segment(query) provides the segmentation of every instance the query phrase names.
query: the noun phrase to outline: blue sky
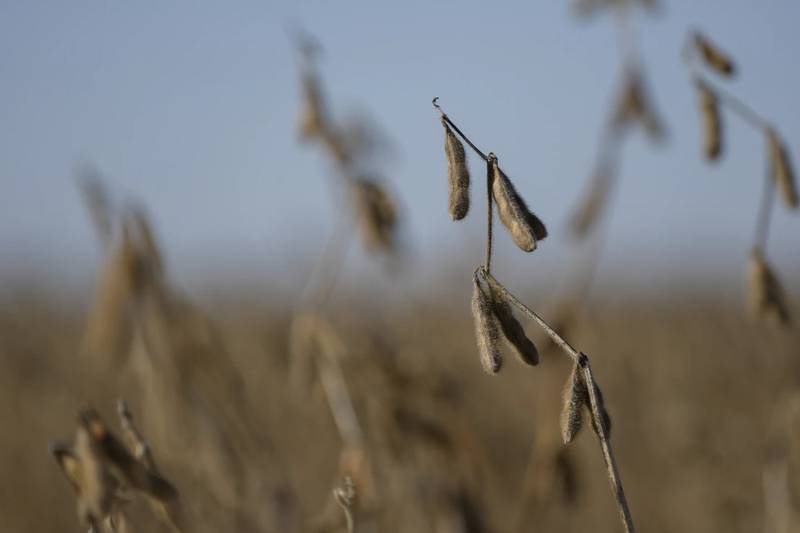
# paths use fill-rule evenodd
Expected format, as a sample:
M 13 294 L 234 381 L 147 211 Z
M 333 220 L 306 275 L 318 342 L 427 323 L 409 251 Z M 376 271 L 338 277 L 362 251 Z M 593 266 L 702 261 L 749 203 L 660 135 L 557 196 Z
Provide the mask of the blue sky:
M 295 127 L 299 98 L 296 62 L 285 28 L 299 23 L 323 43 L 322 73 L 336 113 L 367 111 L 384 127 L 396 149 L 385 170 L 407 211 L 407 230 L 416 268 L 433 269 L 447 259 L 462 256 L 471 264 L 479 262 L 484 208 L 479 202 L 467 222 L 452 224 L 446 213 L 446 176 L 442 129 L 429 102 L 434 95 L 478 146 L 495 152 L 529 204 L 550 226 L 553 236 L 531 257 L 515 251 L 506 236 L 499 237 L 499 252 L 508 269 L 535 270 L 538 263 L 556 269 L 569 247 L 564 222 L 590 170 L 601 126 L 620 71 L 613 20 L 605 14 L 584 22 L 575 18 L 568 2 L 263 2 L 29 2 L 5 0 L 0 7 L 0 273 L 26 265 L 88 279 L 97 259 L 97 249 L 73 181 L 74 170 L 89 160 L 104 172 L 115 194 L 138 198 L 151 211 L 176 273 L 189 276 L 244 264 L 266 276 L 289 272 L 321 246 L 331 226 L 330 170 L 316 149 L 296 143 Z M 713 167 L 702 162 L 696 100 L 679 53 L 689 28 L 700 27 L 737 59 L 741 74 L 727 87 L 778 125 L 800 165 L 800 79 L 796 67 L 800 3 L 789 0 L 756 3 L 737 0 L 667 2 L 659 17 L 636 12 L 635 24 L 657 106 L 670 128 L 669 143 L 652 149 L 637 132 L 627 146 L 603 268 L 630 269 L 643 279 L 700 269 L 740 278 L 750 239 L 765 164 L 762 138 L 733 116 L 727 117 L 728 150 L 722 163 Z M 800 262 L 800 218 L 780 208 L 774 220 L 770 252 L 779 270 L 795 273 Z

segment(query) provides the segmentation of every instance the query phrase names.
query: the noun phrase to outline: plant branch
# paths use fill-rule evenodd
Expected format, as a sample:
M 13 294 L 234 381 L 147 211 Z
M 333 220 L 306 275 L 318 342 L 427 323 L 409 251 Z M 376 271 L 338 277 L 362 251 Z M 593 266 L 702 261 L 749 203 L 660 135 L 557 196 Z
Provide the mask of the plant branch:
M 350 222 L 343 204 L 338 210 L 333 230 L 330 234 L 323 250 L 304 286 L 297 306 L 298 310 L 307 308 L 318 309 L 324 306 L 337 283 L 351 241 Z
M 770 126 L 768 121 L 743 101 L 731 93 L 710 81 L 706 77 L 701 74 L 696 55 L 692 48 L 685 48 L 683 56 L 687 63 L 692 76 L 700 81 L 711 90 L 721 103 L 753 128 L 766 132 Z
M 484 154 L 481 150 L 474 145 L 469 139 L 448 116 L 444 112 L 438 102 L 439 97 L 435 97 L 432 102 L 433 106 L 440 112 L 441 116 L 466 143 L 485 161 L 488 161 L 488 156 Z
M 772 210 L 774 203 L 774 180 L 771 174 L 770 165 L 768 164 L 761 195 L 757 216 L 756 227 L 754 241 L 754 249 L 758 250 L 765 253 L 769 230 Z
M 494 175 L 492 164 L 496 164 L 496 159 L 493 153 L 490 153 L 487 162 L 487 243 L 485 267 L 487 272 L 491 272 L 491 264 L 493 244 L 493 200 L 492 191 Z
M 589 358 L 586 354 L 579 352 L 554 330 L 537 314 L 521 302 L 503 285 L 484 268 L 479 267 L 478 271 L 485 279 L 493 282 L 501 292 L 504 298 L 540 326 L 551 338 L 573 361 L 580 369 L 589 394 L 590 409 L 607 468 L 607 473 L 615 498 L 622 523 L 626 533 L 634 533 L 635 529 L 610 441 L 610 437 L 606 433 L 600 409 L 600 402 L 597 396 L 598 388 L 591 369 Z
M 635 528 L 624 491 L 612 447 L 601 416 L 596 384 L 590 365 L 588 356 L 581 352 L 578 363 L 581 368 L 588 393 L 591 406 L 591 410 L 607 469 L 608 478 L 614 493 L 620 518 L 627 533 L 635 533 Z

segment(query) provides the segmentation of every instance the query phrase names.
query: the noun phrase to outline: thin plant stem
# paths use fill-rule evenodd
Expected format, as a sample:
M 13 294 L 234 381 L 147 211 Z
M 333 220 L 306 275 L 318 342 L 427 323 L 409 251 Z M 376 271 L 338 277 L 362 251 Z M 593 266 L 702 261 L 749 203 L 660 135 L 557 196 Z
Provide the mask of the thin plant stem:
M 613 127 L 609 127 L 607 134 L 603 136 L 598 163 L 596 163 L 597 172 L 607 173 L 610 177 L 611 183 L 611 188 L 605 200 L 606 204 L 589 236 L 591 246 L 587 252 L 587 256 L 573 262 L 572 276 L 566 276 L 567 292 L 571 294 L 566 300 L 573 303 L 585 300 L 594 282 L 609 233 L 611 210 L 611 205 L 614 201 L 614 195 L 620 187 L 619 182 L 622 178 L 620 153 L 621 147 L 619 135 L 615 131 Z
M 363 448 L 364 441 L 362 429 L 357 417 L 353 402 L 340 362 L 340 355 L 344 350 L 335 334 L 325 328 L 322 347 L 323 356 L 316 361 L 324 394 L 341 439 L 349 447 Z M 350 226 L 350 221 L 346 214 L 342 208 L 337 217 L 336 225 L 316 266 L 304 289 L 305 295 L 297 309 L 309 309 L 316 313 L 324 306 L 337 282 L 349 247 L 351 232 L 347 231 Z
M 600 442 L 610 484 L 614 493 L 617 506 L 624 529 L 628 533 L 634 533 L 635 529 L 617 466 L 610 439 L 605 430 L 596 391 L 596 383 L 591 368 L 588 356 L 576 350 L 538 315 L 514 296 L 510 291 L 488 272 L 484 269 L 479 267 L 477 272 L 486 279 L 492 281 L 501 292 L 504 298 L 541 327 L 545 332 L 581 370 L 586 387 L 589 392 L 590 408 L 597 430 L 597 435 Z
M 769 123 L 748 105 L 731 93 L 724 90 L 717 86 L 713 86 L 706 80 L 703 82 L 710 86 L 720 101 L 732 111 L 753 127 L 760 130 L 767 131 L 769 127 Z
M 627 3 L 621 3 L 617 6 L 614 19 L 616 24 L 619 53 L 622 58 L 624 64 L 631 65 L 638 64 L 638 59 L 639 55 L 636 43 L 636 37 L 633 26 L 630 19 L 631 15 L 630 8 Z
M 487 160 L 487 243 L 485 267 L 487 272 L 491 272 L 491 265 L 493 242 L 493 202 L 492 191 L 494 175 L 492 165 L 495 160 L 493 154 L 490 154 L 490 160 Z
M 691 46 L 687 44 L 684 48 L 682 55 L 684 59 L 688 64 L 690 72 L 694 78 L 698 79 L 714 93 L 721 103 L 747 123 L 756 129 L 767 132 L 770 126 L 768 121 L 764 118 L 751 107 L 734 95 L 716 84 L 709 81 L 706 77 L 702 75 L 696 50 Z
M 322 307 L 328 299 L 338 280 L 351 240 L 350 222 L 343 204 L 338 210 L 333 230 L 329 236 L 324 248 L 302 290 L 298 308 L 310 307 L 314 309 Z
M 470 140 L 458 127 L 444 112 L 441 107 L 438 103 L 438 97 L 435 97 L 432 102 L 433 106 L 440 112 L 441 116 L 453 129 L 484 161 L 488 161 L 488 156 L 481 151 L 477 146 L 473 144 Z
M 330 344 L 332 340 L 326 338 L 323 347 L 324 356 L 318 361 L 321 382 L 336 426 L 342 440 L 347 447 L 355 449 L 363 449 L 364 443 L 363 431 L 359 422 L 353 403 L 339 360 L 339 350 Z
M 588 356 L 581 354 L 578 364 L 581 368 L 588 391 L 591 409 L 607 468 L 608 477 L 613 491 L 622 523 L 626 532 L 634 533 L 635 529 L 616 462 L 615 455 L 601 418 L 594 377 L 589 362 Z
M 754 249 L 764 254 L 766 251 L 766 247 L 768 236 L 772 210 L 774 203 L 774 181 L 771 174 L 769 165 L 767 165 L 767 171 L 765 177 L 760 200 L 757 218 L 754 242 Z
M 323 391 L 337 429 L 341 439 L 346 446 L 363 449 L 364 441 L 363 432 L 357 416 L 350 391 L 340 361 L 344 348 L 335 332 L 326 328 L 321 339 L 321 356 L 314 359 L 318 370 Z M 296 306 L 296 315 L 303 311 L 317 315 L 328 301 L 338 282 L 352 238 L 351 220 L 342 201 L 338 210 L 334 227 L 312 271 L 303 288 L 299 302 Z M 297 46 L 305 59 L 305 68 L 312 69 L 314 56 L 318 51 L 315 44 L 303 35 L 298 35 Z M 353 177 L 350 171 L 352 162 L 347 152 L 341 157 L 336 157 L 335 150 L 332 158 L 339 172 L 346 182 L 352 182 Z M 321 126 L 321 135 L 323 143 L 329 148 L 336 142 L 337 130 L 328 117 L 324 117 Z

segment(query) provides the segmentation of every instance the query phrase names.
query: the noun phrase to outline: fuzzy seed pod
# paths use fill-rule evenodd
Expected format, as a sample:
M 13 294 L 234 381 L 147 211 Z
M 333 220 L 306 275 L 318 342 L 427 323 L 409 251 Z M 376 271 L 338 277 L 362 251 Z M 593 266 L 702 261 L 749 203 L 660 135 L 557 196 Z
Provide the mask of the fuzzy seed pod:
M 698 79 L 696 82 L 699 98 L 701 115 L 703 123 L 704 135 L 704 153 L 707 160 L 712 161 L 718 160 L 722 152 L 722 126 L 718 100 L 716 95 L 708 86 Z
M 725 54 L 705 37 L 696 31 L 694 37 L 694 42 L 696 47 L 707 65 L 719 73 L 725 76 L 730 77 L 735 74 L 735 66 L 731 58 Z
M 463 219 L 468 213 L 470 202 L 469 192 L 470 180 L 469 171 L 466 161 L 465 147 L 451 130 L 444 118 L 441 119 L 445 130 L 445 151 L 448 163 L 449 207 L 449 214 L 454 221 Z
M 533 342 L 527 337 L 524 329 L 518 320 L 514 316 L 510 305 L 503 297 L 502 292 L 492 279 L 489 277 L 488 282 L 493 304 L 492 309 L 502 332 L 508 343 L 519 360 L 528 365 L 534 366 L 538 364 L 539 360 L 539 354 L 537 349 Z
M 496 157 L 491 154 L 488 163 L 491 167 L 493 177 L 492 189 L 494 201 L 498 207 L 499 217 L 511 234 L 514 241 L 520 249 L 529 253 L 537 247 L 537 241 L 546 238 L 548 232 L 540 219 L 530 212 L 524 201 L 517 193 L 511 182 L 499 168 Z
M 751 253 L 748 277 L 750 307 L 752 312 L 756 317 L 775 321 L 782 325 L 790 324 L 791 318 L 785 292 L 779 280 L 760 252 L 755 250 Z
M 602 392 L 595 382 L 594 384 L 594 394 L 605 436 L 610 439 L 612 425 L 610 416 L 605 407 L 604 400 Z M 591 417 L 592 425 L 595 432 L 600 437 L 600 433 L 593 415 Z M 586 403 L 588 409 L 591 405 L 590 400 L 588 397 Z
M 394 244 L 397 221 L 397 213 L 394 202 L 386 190 L 375 180 L 368 178 L 359 178 L 354 180 L 355 204 L 358 214 L 359 221 L 363 231 L 365 244 L 368 249 L 373 251 L 388 250 L 392 249 Z
M 471 303 L 475 326 L 477 343 L 482 366 L 487 373 L 496 374 L 502 366 L 502 359 L 499 347 L 498 338 L 499 329 L 497 320 L 493 310 L 493 303 L 490 295 L 485 291 L 476 275 L 473 279 L 474 289 Z
M 565 384 L 563 392 L 563 404 L 560 421 L 561 425 L 562 437 L 564 444 L 570 444 L 574 439 L 582 427 L 583 421 L 583 410 L 586 406 L 587 400 L 587 392 L 578 366 L 574 365 L 572 370 Z
M 792 165 L 785 147 L 776 131 L 770 128 L 768 131 L 768 139 L 770 150 L 770 162 L 772 173 L 779 187 L 784 202 L 789 209 L 796 209 L 798 206 L 798 195 Z

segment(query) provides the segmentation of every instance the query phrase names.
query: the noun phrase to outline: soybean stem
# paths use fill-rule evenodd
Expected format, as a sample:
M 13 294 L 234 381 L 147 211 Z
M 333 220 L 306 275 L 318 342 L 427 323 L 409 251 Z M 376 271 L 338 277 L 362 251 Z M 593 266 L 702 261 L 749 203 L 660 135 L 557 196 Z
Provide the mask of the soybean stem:
M 491 272 L 491 265 L 493 242 L 493 208 L 492 191 L 494 175 L 493 169 L 493 165 L 496 164 L 496 160 L 493 156 L 487 162 L 487 244 L 485 268 L 487 272 Z
M 774 204 L 774 181 L 770 171 L 771 166 L 768 164 L 766 174 L 764 179 L 757 217 L 755 236 L 754 243 L 754 248 L 764 254 L 767 242 L 771 216 L 772 208 Z
M 436 109 L 440 112 L 442 119 L 446 121 L 448 125 L 452 127 L 455 132 L 481 157 L 484 161 L 488 161 L 488 157 L 476 146 L 469 139 L 448 116 L 444 112 L 438 103 L 438 97 L 433 98 L 433 104 Z
M 634 533 L 635 529 L 619 473 L 609 436 L 607 435 L 603 424 L 599 401 L 597 397 L 596 382 L 592 373 L 588 356 L 578 351 L 548 325 L 546 321 L 519 300 L 504 286 L 486 270 L 479 267 L 479 273 L 494 284 L 500 291 L 503 297 L 541 327 L 547 334 L 581 370 L 589 395 L 591 413 L 594 420 L 598 438 L 600 442 L 609 479 L 623 526 L 626 533 Z

